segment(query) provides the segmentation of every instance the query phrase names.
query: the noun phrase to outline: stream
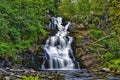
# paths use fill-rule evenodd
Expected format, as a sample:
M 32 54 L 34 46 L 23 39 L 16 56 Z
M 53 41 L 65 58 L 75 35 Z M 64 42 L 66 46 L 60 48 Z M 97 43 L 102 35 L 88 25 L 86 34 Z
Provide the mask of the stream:
M 120 80 L 120 75 L 107 73 L 105 72 L 99 72 L 101 71 L 95 72 L 90 72 L 86 70 L 88 69 L 82 69 L 78 70 L 80 69 L 72 70 L 45 70 L 35 71 L 32 69 L 18 69 L 4 68 L 0 68 L 0 80 L 19 80 L 17 79 L 23 80 L 27 80 L 22 77 L 25 76 L 29 76 L 27 77 L 32 76 L 33 76 L 33 77 L 37 75 L 38 77 L 39 75 L 39 80 Z
M 58 73 L 64 77 L 62 79 L 62 77 L 58 79 L 61 80 L 120 80 L 120 75 L 112 75 L 108 73 L 101 72 L 91 73 L 86 70 L 87 69 L 82 69 L 80 70 L 61 70 L 55 71 L 51 70 L 47 71 L 43 71 L 43 72 L 47 72 L 52 73 L 53 72 L 54 73 Z M 50 80 L 47 78 L 45 78 L 45 80 Z

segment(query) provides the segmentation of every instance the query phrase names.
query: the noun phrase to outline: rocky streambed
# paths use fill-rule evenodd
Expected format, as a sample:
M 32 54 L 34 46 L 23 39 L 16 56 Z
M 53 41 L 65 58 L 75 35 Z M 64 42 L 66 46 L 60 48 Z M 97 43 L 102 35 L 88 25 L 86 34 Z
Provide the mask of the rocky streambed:
M 58 71 L 60 70 L 55 71 L 51 70 L 41 71 L 36 71 L 32 69 L 18 69 L 4 68 L 0 68 L 0 80 L 27 80 L 25 79 L 29 78 L 29 80 L 35 80 L 35 78 L 38 80 L 120 80 L 120 75 L 107 73 L 108 72 L 101 72 L 103 71 L 99 72 L 101 71 L 97 72 L 99 71 L 95 72 L 90 72 L 85 69 L 77 70 L 62 70 Z

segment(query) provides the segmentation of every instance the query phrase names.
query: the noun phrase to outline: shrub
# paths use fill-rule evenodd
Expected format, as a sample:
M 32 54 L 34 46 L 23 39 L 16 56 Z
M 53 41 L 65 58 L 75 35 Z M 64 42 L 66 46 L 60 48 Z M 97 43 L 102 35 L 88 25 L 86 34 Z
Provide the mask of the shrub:
M 90 35 L 95 39 L 97 40 L 97 39 L 101 38 L 104 34 L 104 32 L 99 30 L 94 30 L 94 29 L 90 31 Z
M 112 53 L 106 53 L 103 55 L 101 56 L 106 60 L 104 61 L 109 61 L 113 59 L 114 59 L 114 54 Z
M 3 42 L 0 42 L 0 55 L 7 55 L 16 56 L 14 46 L 13 48 L 12 44 Z

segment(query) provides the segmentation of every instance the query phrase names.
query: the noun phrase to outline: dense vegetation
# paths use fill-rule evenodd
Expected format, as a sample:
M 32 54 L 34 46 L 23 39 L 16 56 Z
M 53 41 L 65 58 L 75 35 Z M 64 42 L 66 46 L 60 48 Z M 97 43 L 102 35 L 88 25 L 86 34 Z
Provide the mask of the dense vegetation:
M 46 35 L 45 30 L 44 30 L 42 25 L 46 23 L 45 20 L 46 15 L 45 14 L 46 9 L 53 8 L 53 7 L 54 6 L 47 4 L 51 2 L 52 4 L 52 1 L 48 1 L 46 4 L 44 0 L 34 0 L 36 1 L 30 0 L 0 0 L 0 55 L 4 55 L 7 54 L 12 55 L 17 53 L 15 52 L 19 52 L 26 48 L 28 48 L 31 44 L 33 42 L 40 38 L 42 38 Z
M 66 19 L 70 20 L 74 23 L 78 24 L 81 23 L 85 25 L 86 30 L 88 30 L 88 35 L 92 37 L 95 42 L 93 43 L 95 44 L 89 44 L 87 45 L 91 47 L 94 48 L 90 51 L 100 55 L 105 61 L 104 65 L 102 66 L 119 69 L 120 70 L 120 21 L 120 1 L 118 0 L 72 0 L 78 2 L 71 2 L 71 0 L 0 0 L 0 55 L 5 55 L 7 54 L 12 55 L 17 53 L 28 47 L 35 41 L 38 39 L 43 38 L 46 34 L 46 32 L 43 25 L 48 24 L 48 13 L 52 16 L 58 15 L 63 17 Z M 49 11 L 49 12 L 46 11 L 50 10 Z

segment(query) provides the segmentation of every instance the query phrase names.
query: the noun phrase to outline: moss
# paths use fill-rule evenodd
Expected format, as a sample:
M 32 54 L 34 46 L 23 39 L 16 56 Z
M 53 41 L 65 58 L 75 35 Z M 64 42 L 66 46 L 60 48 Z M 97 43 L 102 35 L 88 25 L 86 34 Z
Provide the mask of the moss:
M 116 70 L 114 71 L 119 70 L 120 72 L 120 59 L 116 59 L 112 60 L 108 61 L 110 62 L 105 62 L 103 66 L 103 67 L 107 67 L 111 69 L 112 70 Z
M 81 40 L 82 38 L 82 36 L 80 35 L 76 35 L 76 39 L 78 40 Z
M 26 77 L 28 76 L 23 76 L 23 79 L 21 80 L 39 80 L 39 77 L 37 76 L 30 76 Z M 42 78 L 41 80 L 43 80 Z

